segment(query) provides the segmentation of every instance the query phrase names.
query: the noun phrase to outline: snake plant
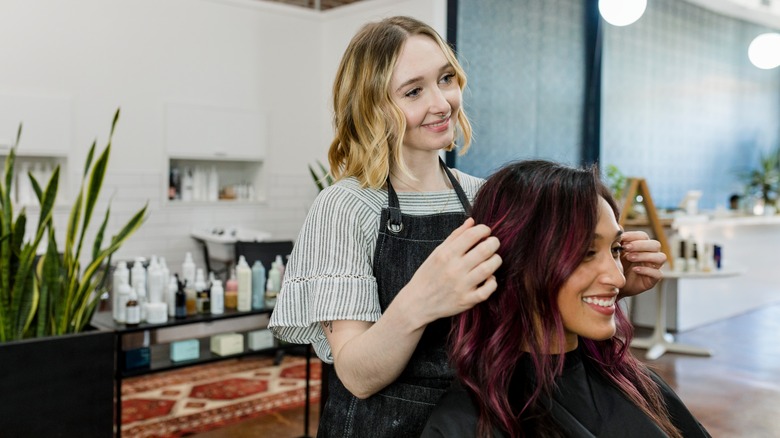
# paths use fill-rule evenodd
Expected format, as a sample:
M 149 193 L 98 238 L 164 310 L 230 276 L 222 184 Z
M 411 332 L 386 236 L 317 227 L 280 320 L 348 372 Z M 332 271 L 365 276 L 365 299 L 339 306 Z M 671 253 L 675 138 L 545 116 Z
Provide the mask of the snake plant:
M 52 214 L 58 189 L 60 168 L 56 167 L 44 188 L 31 173 L 27 173 L 40 205 L 40 214 L 32 237 L 25 241 L 27 217 L 24 207 L 15 218 L 11 196 L 16 153 L 22 130 L 20 123 L 15 143 L 5 160 L 5 178 L 0 183 L 0 342 L 81 332 L 87 327 L 104 291 L 111 256 L 141 225 L 146 216 L 147 206 L 141 209 L 104 245 L 104 237 L 110 214 L 110 206 L 106 210 L 91 246 L 90 260 L 85 266 L 81 266 L 82 250 L 107 169 L 113 135 L 120 113 L 117 108 L 106 146 L 94 162 L 96 140 L 92 145 L 87 156 L 79 190 L 68 218 L 63 251 L 58 250 Z M 36 253 L 45 235 L 46 248 L 42 255 Z

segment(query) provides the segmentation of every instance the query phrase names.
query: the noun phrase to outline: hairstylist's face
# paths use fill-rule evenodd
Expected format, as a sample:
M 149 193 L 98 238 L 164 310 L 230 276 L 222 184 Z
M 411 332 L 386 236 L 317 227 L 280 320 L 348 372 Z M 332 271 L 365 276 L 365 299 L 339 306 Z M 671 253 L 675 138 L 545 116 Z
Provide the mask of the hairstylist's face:
M 390 92 L 394 103 L 400 107 L 405 116 L 407 126 L 403 142 L 404 148 L 414 150 L 437 151 L 448 146 L 454 141 L 456 121 L 461 104 L 461 91 L 453 68 L 436 42 L 425 35 L 415 35 L 408 38 L 401 50 L 390 80 Z
M 624 286 L 625 282 L 620 256 L 620 239 L 621 231 L 616 221 L 612 210 L 609 205 L 603 198 L 599 198 L 599 218 L 595 232 L 595 238 L 591 245 L 586 257 L 564 284 L 559 293 L 557 301 L 566 334 L 566 352 L 577 347 L 577 335 L 594 340 L 604 340 L 614 336 L 616 328 L 614 319 L 618 289 Z

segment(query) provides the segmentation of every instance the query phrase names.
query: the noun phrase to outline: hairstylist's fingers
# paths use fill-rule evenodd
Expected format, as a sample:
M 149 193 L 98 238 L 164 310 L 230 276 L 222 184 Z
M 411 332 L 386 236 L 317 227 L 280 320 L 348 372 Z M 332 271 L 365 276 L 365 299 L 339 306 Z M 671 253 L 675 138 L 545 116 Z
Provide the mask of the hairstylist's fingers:
M 482 224 L 477 224 L 468 229 L 451 241 L 450 249 L 454 254 L 461 255 L 466 254 L 482 241 L 490 236 L 491 231 L 490 228 Z
M 501 257 L 493 252 L 489 254 L 485 258 L 478 260 L 468 272 L 467 281 L 472 284 L 477 285 L 483 282 L 487 278 L 495 273 L 495 272 L 501 265 L 502 261 Z
M 466 254 L 464 261 L 469 268 L 476 266 L 494 255 L 500 246 L 500 241 L 494 236 L 488 236 L 481 241 L 475 244 Z
M 469 217 L 457 228 L 451 232 L 449 236 L 445 239 L 443 243 L 451 242 L 456 239 L 466 231 L 474 226 L 475 222 L 473 218 Z

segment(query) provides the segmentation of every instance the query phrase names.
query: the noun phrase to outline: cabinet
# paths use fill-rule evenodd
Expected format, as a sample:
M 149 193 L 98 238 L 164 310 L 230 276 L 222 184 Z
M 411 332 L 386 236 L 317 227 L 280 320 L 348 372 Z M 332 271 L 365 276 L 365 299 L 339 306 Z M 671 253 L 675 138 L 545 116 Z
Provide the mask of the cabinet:
M 168 199 L 174 201 L 255 201 L 262 198 L 263 178 L 263 164 L 266 155 L 268 139 L 268 116 L 264 111 L 235 108 L 227 108 L 181 103 L 167 103 L 165 110 L 165 143 L 168 157 L 169 179 L 165 189 L 169 191 Z M 176 191 L 169 188 L 178 187 Z
M 149 333 L 152 339 L 155 331 L 176 327 L 237 319 L 241 318 L 258 320 L 257 329 L 264 327 L 260 324 L 264 315 L 270 315 L 272 309 L 253 310 L 246 312 L 241 312 L 226 309 L 225 313 L 220 315 L 196 315 L 181 319 L 171 319 L 167 322 L 162 324 L 154 324 L 144 323 L 134 326 L 129 326 L 114 321 L 111 312 L 96 312 L 91 322 L 94 327 L 100 330 L 113 332 L 116 337 L 115 383 L 116 387 L 116 416 L 115 420 L 117 437 L 121 436 L 121 398 L 122 380 L 128 377 L 143 375 L 224 360 L 238 358 L 251 355 L 275 353 L 287 347 L 276 347 L 263 350 L 250 350 L 246 349 L 240 353 L 224 356 L 215 355 L 210 351 L 209 336 L 205 334 L 197 339 L 200 345 L 200 357 L 191 361 L 175 362 L 170 361 L 170 343 L 150 343 L 150 363 L 147 367 L 128 369 L 125 365 L 124 357 L 127 350 L 127 345 L 132 338 Z M 306 423 L 304 427 L 308 432 L 309 386 L 309 379 L 310 349 L 307 349 L 307 364 Z

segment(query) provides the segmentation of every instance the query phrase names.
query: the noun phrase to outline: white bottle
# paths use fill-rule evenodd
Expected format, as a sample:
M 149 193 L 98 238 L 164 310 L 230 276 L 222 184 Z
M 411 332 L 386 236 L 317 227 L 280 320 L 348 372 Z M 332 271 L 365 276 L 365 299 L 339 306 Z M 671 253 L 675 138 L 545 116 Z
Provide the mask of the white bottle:
M 285 265 L 284 263 L 281 255 L 277 255 L 275 259 L 275 262 L 280 275 L 280 281 L 282 280 L 284 275 L 285 269 Z
M 166 297 L 166 302 L 167 306 L 168 316 L 172 318 L 176 316 L 175 307 L 176 309 L 176 294 L 178 290 L 178 284 L 175 277 L 171 277 L 169 281 Z
M 268 273 L 268 280 L 269 284 L 267 288 L 268 291 L 279 292 L 281 288 L 281 272 L 278 266 L 277 262 L 273 262 L 271 270 Z
M 116 292 L 118 296 L 115 320 L 120 323 L 126 323 L 126 306 L 131 294 L 132 290 L 131 286 L 129 285 L 128 281 L 123 281 L 117 288 Z
M 200 297 L 200 293 L 207 290 L 207 285 L 205 281 L 203 270 L 201 268 L 197 268 L 196 273 L 196 278 L 193 287 L 195 292 L 196 300 L 197 313 L 203 313 L 203 310 L 197 297 Z
M 162 303 L 163 299 L 164 291 L 166 287 L 166 283 L 164 283 L 163 274 L 162 270 L 157 260 L 156 256 L 153 256 L 147 271 L 148 281 L 148 303 Z
M 211 299 L 211 313 L 216 315 L 224 313 L 224 290 L 222 284 L 220 280 L 213 280 L 210 295 L 211 293 L 210 301 Z
M 216 168 L 216 166 L 212 166 L 210 171 L 208 175 L 208 201 L 218 201 L 219 193 L 219 177 Z
M 187 282 L 187 286 L 191 287 L 194 285 L 196 272 L 196 267 L 190 252 L 187 252 L 185 256 L 185 260 L 182 265 L 182 274 L 183 280 Z
M 193 200 L 194 194 L 194 179 L 193 172 L 191 168 L 185 168 L 182 176 L 181 183 L 182 188 L 181 191 L 181 200 L 184 202 L 188 202 Z
M 140 312 L 140 321 L 146 321 L 147 316 L 146 312 L 147 308 L 146 307 L 149 302 L 149 298 L 148 296 L 146 287 L 144 283 L 139 283 L 133 289 L 137 297 L 137 300 Z
M 144 288 L 146 288 L 146 270 L 143 265 L 144 259 L 141 257 L 137 257 L 131 271 L 131 281 L 130 283 L 133 289 L 137 291 L 138 285 L 142 283 L 144 284 Z
M 251 284 L 252 274 L 251 269 L 248 265 L 243 255 L 238 258 L 239 260 L 236 269 L 236 273 L 238 285 L 238 299 L 237 310 L 246 312 L 251 310 Z
M 273 290 L 274 285 L 273 284 L 273 279 L 269 278 L 267 283 L 267 287 L 265 303 L 267 308 L 272 309 L 275 307 L 276 300 L 278 293 L 277 291 Z M 269 273 L 274 271 L 276 271 L 272 269 Z
M 113 308 L 113 317 L 116 321 L 120 318 L 119 303 L 119 292 L 120 286 L 124 283 L 129 283 L 129 271 L 127 267 L 127 263 L 124 261 L 119 261 L 113 273 L 112 282 Z M 124 309 L 121 312 L 121 318 L 124 319 Z
M 163 300 L 167 305 L 168 290 L 168 286 L 170 282 L 170 271 L 167 265 L 165 257 L 160 257 L 159 261 L 162 279 L 162 283 L 164 286 Z
M 126 312 L 125 323 L 128 325 L 137 325 L 142 321 L 140 317 L 140 309 L 142 306 L 138 299 L 135 292 L 131 291 L 126 305 Z

